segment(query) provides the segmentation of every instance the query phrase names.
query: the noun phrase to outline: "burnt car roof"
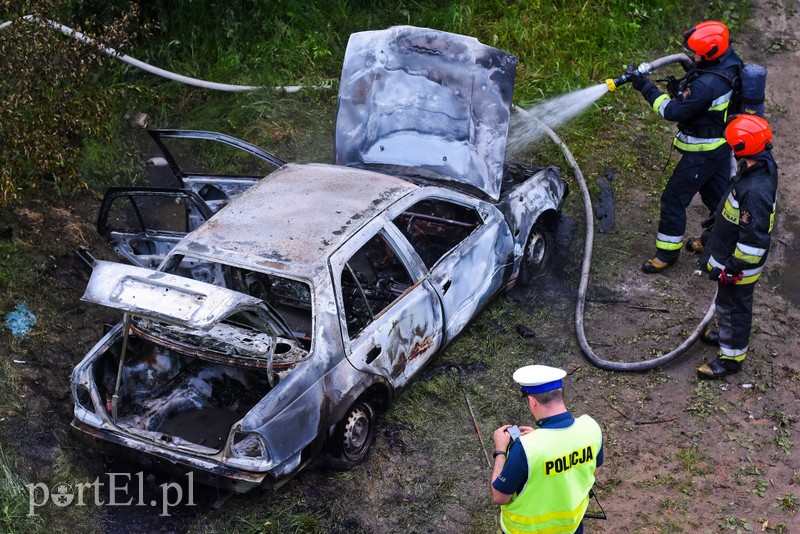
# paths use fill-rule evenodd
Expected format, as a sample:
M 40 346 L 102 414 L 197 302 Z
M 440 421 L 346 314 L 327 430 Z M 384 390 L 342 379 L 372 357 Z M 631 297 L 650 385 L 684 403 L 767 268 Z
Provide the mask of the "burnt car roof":
M 311 279 L 326 268 L 326 258 L 358 229 L 393 203 L 419 187 L 396 177 L 354 168 L 322 164 L 288 164 L 259 182 L 224 208 L 206 223 L 183 239 L 173 250 L 173 254 L 197 255 L 256 270 L 266 268 L 304 279 Z
M 517 58 L 510 53 L 482 44 L 476 38 L 425 28 L 397 26 L 386 30 L 362 32 L 351 35 L 345 55 L 339 93 L 335 141 L 335 162 L 339 164 L 392 164 L 435 171 L 443 179 L 475 187 L 497 201 L 500 192 Z

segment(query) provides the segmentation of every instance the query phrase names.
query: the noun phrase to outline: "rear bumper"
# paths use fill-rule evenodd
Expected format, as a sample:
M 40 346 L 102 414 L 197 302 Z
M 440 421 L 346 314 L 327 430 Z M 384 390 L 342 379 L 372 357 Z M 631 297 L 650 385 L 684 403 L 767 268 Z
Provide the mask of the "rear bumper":
M 223 465 L 215 461 L 166 450 L 136 439 L 123 436 L 116 433 L 87 425 L 74 418 L 70 425 L 73 435 L 85 443 L 105 453 L 123 457 L 148 468 L 180 476 L 192 472 L 194 481 L 230 492 L 244 493 L 257 487 L 276 487 L 281 484 L 268 473 L 258 473 L 234 469 Z

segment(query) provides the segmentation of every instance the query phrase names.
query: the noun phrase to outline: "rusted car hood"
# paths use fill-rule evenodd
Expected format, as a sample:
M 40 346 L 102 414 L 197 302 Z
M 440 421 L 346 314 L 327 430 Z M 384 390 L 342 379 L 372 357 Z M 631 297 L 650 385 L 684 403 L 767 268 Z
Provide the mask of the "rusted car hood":
M 450 180 L 476 187 L 495 200 L 499 198 L 517 58 L 507 52 L 484 45 L 474 38 L 430 29 L 407 26 L 398 26 L 384 30 L 351 34 L 345 55 L 339 94 L 335 141 L 335 160 L 337 164 L 389 164 L 428 169 Z
M 207 330 L 237 310 L 264 308 L 264 303 L 254 297 L 192 279 L 139 267 L 98 260 L 95 265 L 86 290 L 80 300 L 195 329 Z

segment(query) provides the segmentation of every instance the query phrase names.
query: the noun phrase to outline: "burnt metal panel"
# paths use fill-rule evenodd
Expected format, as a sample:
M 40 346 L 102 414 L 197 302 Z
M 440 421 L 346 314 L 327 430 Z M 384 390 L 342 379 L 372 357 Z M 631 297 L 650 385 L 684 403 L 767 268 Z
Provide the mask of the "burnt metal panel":
M 561 203 L 568 190 L 566 182 L 561 178 L 559 170 L 555 167 L 548 167 L 537 172 L 512 188 L 497 205 L 503 214 L 514 236 L 515 250 L 515 272 L 517 272 L 531 230 L 541 215 L 546 212 L 558 210 Z
M 339 94 L 335 143 L 335 162 L 339 164 L 393 164 L 426 169 L 436 172 L 444 179 L 476 187 L 497 201 L 500 192 L 517 58 L 507 52 L 482 44 L 475 38 L 424 28 L 397 26 L 386 30 L 362 32 L 351 35 L 345 55 Z
M 82 300 L 131 313 L 150 317 L 195 328 L 206 330 L 236 310 L 244 308 L 255 308 L 265 305 L 259 299 L 220 287 L 179 276 L 155 271 L 145 268 L 97 260 Z
M 400 178 L 358 169 L 322 164 L 288 164 L 254 186 L 191 234 L 174 249 L 172 253 L 214 258 L 219 262 L 248 268 L 258 271 L 268 270 L 307 280 L 314 280 L 325 274 L 326 258 L 360 228 L 393 203 L 418 187 Z

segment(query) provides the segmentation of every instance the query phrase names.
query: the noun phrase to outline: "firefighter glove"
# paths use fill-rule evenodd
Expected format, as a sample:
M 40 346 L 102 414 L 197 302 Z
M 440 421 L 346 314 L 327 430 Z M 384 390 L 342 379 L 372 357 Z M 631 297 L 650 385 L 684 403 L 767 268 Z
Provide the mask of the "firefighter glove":
M 719 283 L 723 285 L 732 285 L 742 280 L 743 278 L 743 272 L 733 273 L 728 271 L 727 268 L 723 268 L 719 276 Z
M 632 63 L 628 65 L 626 72 L 631 84 L 636 90 L 641 91 L 645 85 L 647 81 L 644 75 L 641 74 L 635 65 Z

